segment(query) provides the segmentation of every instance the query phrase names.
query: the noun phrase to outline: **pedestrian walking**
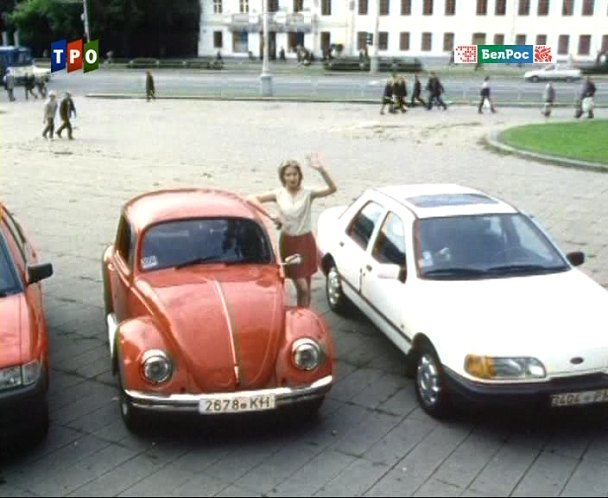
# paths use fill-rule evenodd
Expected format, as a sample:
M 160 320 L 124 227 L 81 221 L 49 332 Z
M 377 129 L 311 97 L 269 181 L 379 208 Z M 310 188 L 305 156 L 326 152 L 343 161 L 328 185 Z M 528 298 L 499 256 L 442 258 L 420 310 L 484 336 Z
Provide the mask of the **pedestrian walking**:
M 554 87 L 552 83 L 548 82 L 544 89 L 543 94 L 543 106 L 542 113 L 544 117 L 549 117 L 552 111 L 552 108 L 556 98 L 556 92 Z
M 388 105 L 390 113 L 395 113 L 393 99 L 394 85 L 394 81 L 392 78 L 388 78 L 386 81 L 383 92 L 382 103 L 381 107 L 380 114 L 383 115 L 385 106 Z
M 49 134 L 51 140 L 53 140 L 54 128 L 54 121 L 58 105 L 56 99 L 56 93 L 52 91 L 48 93 L 48 98 L 44 105 L 43 119 L 43 123 L 45 127 L 41 135 L 47 140 L 47 134 Z
M 29 95 L 32 95 L 36 100 L 38 99 L 38 95 L 34 92 L 35 84 L 36 84 L 35 77 L 33 74 L 29 74 L 25 76 L 24 84 L 25 92 L 25 96 L 26 100 L 29 100 Z
M 146 98 L 148 102 L 152 99 L 152 100 L 156 100 L 155 93 L 155 85 L 153 76 L 151 72 L 147 70 L 146 75 Z
M 489 82 L 490 76 L 485 76 L 483 84 L 480 93 L 481 99 L 478 108 L 478 113 L 481 114 L 483 113 L 483 107 L 487 100 L 488 104 L 492 113 L 496 113 L 496 110 L 491 97 L 491 91 Z
M 594 98 L 596 91 L 596 86 L 589 75 L 585 80 L 582 87 L 581 92 L 581 115 L 587 112 L 587 119 L 594 119 L 594 111 L 595 103 Z
M 280 254 L 283 261 L 288 257 L 297 254 L 301 255 L 301 263 L 285 266 L 285 275 L 293 281 L 297 292 L 297 305 L 306 308 L 310 307 L 311 295 L 311 277 L 318 269 L 316 244 L 312 231 L 311 212 L 312 200 L 328 196 L 336 192 L 337 188 L 333 180 L 325 168 L 318 154 L 314 154 L 308 158 L 309 166 L 320 173 L 326 184 L 325 188 L 309 189 L 302 187 L 303 176 L 300 164 L 294 160 L 285 161 L 279 167 L 278 174 L 282 186 L 270 192 L 248 197 L 250 201 L 262 203 L 274 202 L 278 207 L 280 217 L 273 219 L 281 231 L 279 241 Z
M 414 74 L 414 81 L 412 95 L 410 103 L 410 106 L 414 106 L 417 104 L 414 102 L 419 102 L 425 107 L 427 106 L 426 102 L 421 98 L 421 83 L 418 77 L 418 74 Z
M 76 110 L 70 92 L 66 92 L 64 96 L 59 105 L 59 114 L 62 121 L 61 125 L 56 132 L 57 136 L 61 138 L 61 132 L 65 129 L 67 129 L 69 139 L 73 141 L 72 126 L 70 120 L 72 116 L 76 117 Z
M 443 100 L 442 95 L 445 91 L 443 86 L 440 81 L 435 72 L 431 72 L 431 74 L 426 86 L 426 90 L 428 91 L 429 95 L 429 101 L 427 106 L 427 110 L 431 110 L 434 102 L 438 105 L 442 106 L 443 110 L 447 110 L 447 106 Z
M 407 105 L 406 101 L 407 93 L 407 85 L 404 76 L 398 76 L 395 81 L 393 88 L 393 94 L 395 106 L 395 110 L 399 110 L 403 113 L 407 112 Z
M 15 78 L 11 69 L 12 68 L 7 68 L 5 76 L 5 86 L 8 96 L 10 102 L 17 100 L 14 96 Z
M 35 79 L 35 83 L 39 94 L 41 98 L 46 98 L 47 96 L 47 91 L 46 82 L 44 78 L 45 77 L 39 77 Z

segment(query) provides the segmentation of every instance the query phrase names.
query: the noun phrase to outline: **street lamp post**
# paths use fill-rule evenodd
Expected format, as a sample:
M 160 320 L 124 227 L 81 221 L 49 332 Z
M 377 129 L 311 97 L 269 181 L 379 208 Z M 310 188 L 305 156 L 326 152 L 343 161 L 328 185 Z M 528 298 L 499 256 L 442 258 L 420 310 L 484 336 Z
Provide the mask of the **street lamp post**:
M 265 97 L 273 96 L 272 79 L 272 75 L 270 74 L 269 59 L 269 23 L 268 0 L 263 0 L 263 37 L 264 41 L 263 48 L 263 59 L 262 72 L 260 77 L 261 87 L 261 95 Z
M 379 67 L 378 58 L 379 36 L 379 29 L 380 7 L 380 0 L 376 0 L 375 25 L 372 48 L 372 54 L 370 60 L 370 73 L 374 74 L 378 72 L 378 65 Z
M 87 0 L 83 0 L 83 16 L 84 26 L 86 41 L 90 43 L 90 37 L 89 20 L 87 2 Z

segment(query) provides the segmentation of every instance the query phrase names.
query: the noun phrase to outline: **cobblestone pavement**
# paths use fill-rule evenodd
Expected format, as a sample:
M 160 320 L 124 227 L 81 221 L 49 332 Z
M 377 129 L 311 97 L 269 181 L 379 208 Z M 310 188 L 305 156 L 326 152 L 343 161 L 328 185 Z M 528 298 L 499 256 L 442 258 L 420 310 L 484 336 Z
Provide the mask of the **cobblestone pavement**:
M 279 420 L 275 417 L 250 417 L 224 421 L 163 419 L 146 437 L 135 437 L 126 431 L 118 413 L 114 380 L 111 375 L 102 312 L 100 257 L 103 249 L 113 238 L 121 205 L 131 197 L 147 190 L 179 186 L 214 186 L 249 194 L 277 186 L 276 167 L 282 159 L 321 150 L 341 190 L 333 197 L 315 204 L 315 216 L 325 207 L 348 202 L 368 185 L 417 182 L 457 182 L 486 190 L 532 212 L 566 250 L 584 249 L 589 257 L 584 270 L 608 288 L 608 175 L 556 167 L 487 151 L 480 141 L 491 129 L 541 120 L 539 109 L 499 109 L 499 114 L 479 116 L 474 108 L 452 108 L 447 111 L 414 109 L 404 116 L 379 116 L 377 106 L 339 104 L 313 105 L 269 103 L 105 101 L 77 98 L 76 141 L 41 139 L 41 103 L 0 104 L 1 139 L 0 196 L 17 215 L 38 246 L 42 260 L 54 263 L 56 275 L 44 284 L 52 344 L 51 430 L 46 441 L 36 447 L 0 456 L 0 496 L 47 495 L 215 495 L 219 496 L 278 495 L 432 495 L 499 496 L 608 495 L 608 423 L 606 410 L 580 410 L 564 413 L 532 413 L 525 411 L 466 410 L 451 421 L 436 422 L 417 407 L 412 382 L 404 377 L 404 359 L 388 341 L 362 317 L 340 318 L 328 312 L 320 276 L 314 280 L 313 307 L 324 314 L 333 329 L 339 357 L 336 384 L 316 421 Z M 321 182 L 313 170 L 304 171 L 308 186 Z M 570 120 L 571 110 L 557 110 L 554 120 Z M 599 110 L 598 117 L 607 117 L 608 111 Z

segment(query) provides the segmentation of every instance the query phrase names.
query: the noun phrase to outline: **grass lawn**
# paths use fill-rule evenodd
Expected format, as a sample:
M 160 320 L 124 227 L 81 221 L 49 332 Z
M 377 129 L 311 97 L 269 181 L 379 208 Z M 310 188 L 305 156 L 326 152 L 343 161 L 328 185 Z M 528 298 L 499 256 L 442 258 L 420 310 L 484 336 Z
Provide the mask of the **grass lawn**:
M 587 120 L 581 117 L 581 121 L 569 123 L 551 123 L 535 125 L 528 125 L 509 129 L 502 133 L 499 138 L 503 143 L 516 148 L 556 156 L 593 162 L 608 164 L 608 120 Z

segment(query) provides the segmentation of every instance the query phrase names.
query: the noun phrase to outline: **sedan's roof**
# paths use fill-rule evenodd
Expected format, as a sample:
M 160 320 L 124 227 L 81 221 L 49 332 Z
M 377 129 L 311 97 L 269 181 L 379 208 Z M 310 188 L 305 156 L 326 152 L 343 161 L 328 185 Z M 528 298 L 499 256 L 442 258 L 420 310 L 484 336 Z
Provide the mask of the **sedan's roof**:
M 142 230 L 149 225 L 173 220 L 214 217 L 236 217 L 253 219 L 258 217 L 255 209 L 242 198 L 235 194 L 219 190 L 209 189 L 176 189 L 174 190 L 161 190 L 144 194 L 133 199 L 126 204 L 125 211 L 130 221 L 134 226 L 136 230 Z
M 505 202 L 476 189 L 453 184 L 413 184 L 407 185 L 381 187 L 376 190 L 398 202 L 407 208 L 420 218 L 426 218 L 467 215 L 513 213 L 519 212 L 516 208 Z

